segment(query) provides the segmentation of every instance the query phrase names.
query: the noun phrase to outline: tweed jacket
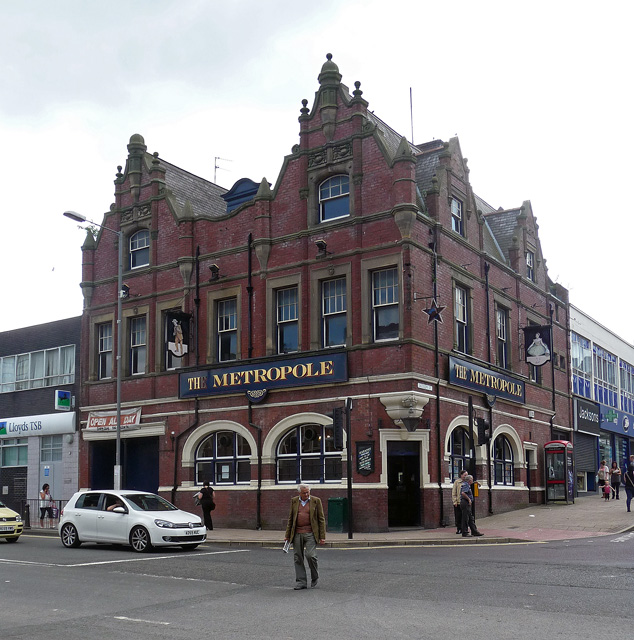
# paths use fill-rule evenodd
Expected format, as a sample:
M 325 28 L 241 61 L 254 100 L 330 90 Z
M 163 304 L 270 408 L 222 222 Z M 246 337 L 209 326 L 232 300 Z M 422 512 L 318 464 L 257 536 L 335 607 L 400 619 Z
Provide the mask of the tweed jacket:
M 460 478 L 457 478 L 454 482 L 452 488 L 452 502 L 454 506 L 459 506 L 461 497 L 460 495 L 461 491 L 461 487 L 464 481 Z
M 325 520 L 322 503 L 320 499 L 311 495 L 309 501 L 309 516 L 312 531 L 316 541 L 322 540 L 326 538 Z M 295 496 L 291 501 L 290 511 L 286 529 L 285 538 L 292 541 L 294 539 L 300 500 L 299 496 Z

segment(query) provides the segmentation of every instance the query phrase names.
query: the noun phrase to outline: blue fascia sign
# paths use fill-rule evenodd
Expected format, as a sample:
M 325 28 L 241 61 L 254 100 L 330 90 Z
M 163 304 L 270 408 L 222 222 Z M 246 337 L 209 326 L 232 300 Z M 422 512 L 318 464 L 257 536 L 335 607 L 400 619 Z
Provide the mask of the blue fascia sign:
M 632 437 L 634 434 L 634 417 L 629 414 L 599 403 L 601 424 L 601 429 L 626 436 Z
M 463 387 L 491 396 L 524 404 L 525 400 L 525 386 L 523 381 L 501 373 L 455 357 L 449 356 L 449 383 Z
M 220 367 L 181 373 L 179 377 L 179 398 L 223 395 L 244 392 L 269 391 L 274 389 L 344 382 L 348 380 L 346 352 L 327 352 L 316 356 L 288 358 L 278 358 L 274 360 L 258 361 L 251 361 L 247 364 L 228 367 Z

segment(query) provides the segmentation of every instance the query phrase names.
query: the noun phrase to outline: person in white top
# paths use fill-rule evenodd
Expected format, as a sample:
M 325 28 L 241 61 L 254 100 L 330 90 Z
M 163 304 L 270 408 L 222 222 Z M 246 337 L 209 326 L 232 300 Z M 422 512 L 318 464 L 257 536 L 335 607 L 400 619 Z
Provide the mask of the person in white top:
M 53 515 L 53 500 L 51 496 L 50 491 L 49 484 L 45 483 L 42 487 L 42 489 L 39 494 L 40 500 L 39 499 L 40 515 L 40 527 L 43 527 L 44 517 L 48 514 L 49 519 L 52 523 Z

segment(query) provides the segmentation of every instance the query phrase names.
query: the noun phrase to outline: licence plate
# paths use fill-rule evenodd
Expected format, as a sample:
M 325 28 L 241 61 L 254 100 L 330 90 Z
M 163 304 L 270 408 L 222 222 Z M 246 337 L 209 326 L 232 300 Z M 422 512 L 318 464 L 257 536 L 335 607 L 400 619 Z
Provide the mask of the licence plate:
M 14 527 L 12 526 L 0 526 L 0 531 L 5 532 L 10 532 L 14 531 Z
M 184 532 L 186 536 L 200 535 L 200 532 L 197 530 L 188 530 Z

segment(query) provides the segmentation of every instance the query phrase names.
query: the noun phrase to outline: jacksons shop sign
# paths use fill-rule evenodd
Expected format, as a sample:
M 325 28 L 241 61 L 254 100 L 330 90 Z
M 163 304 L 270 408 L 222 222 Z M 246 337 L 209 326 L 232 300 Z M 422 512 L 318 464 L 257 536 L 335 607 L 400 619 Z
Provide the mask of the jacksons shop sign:
M 523 381 L 454 357 L 450 355 L 449 360 L 450 371 L 449 376 L 449 382 L 453 384 L 471 389 L 489 395 L 520 403 L 525 403 L 525 387 Z
M 221 395 L 239 392 L 246 392 L 252 400 L 262 399 L 266 391 L 274 389 L 334 383 L 348 381 L 346 352 L 338 352 L 309 357 L 252 362 L 245 365 L 210 369 L 181 373 L 179 377 L 179 398 Z

